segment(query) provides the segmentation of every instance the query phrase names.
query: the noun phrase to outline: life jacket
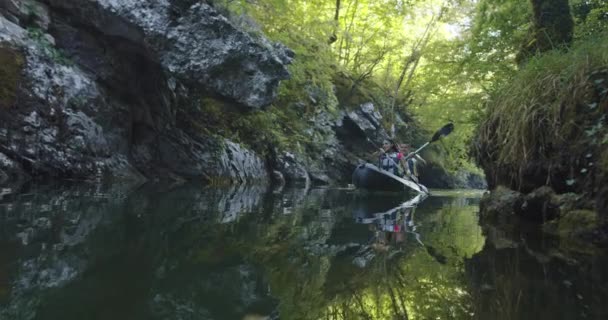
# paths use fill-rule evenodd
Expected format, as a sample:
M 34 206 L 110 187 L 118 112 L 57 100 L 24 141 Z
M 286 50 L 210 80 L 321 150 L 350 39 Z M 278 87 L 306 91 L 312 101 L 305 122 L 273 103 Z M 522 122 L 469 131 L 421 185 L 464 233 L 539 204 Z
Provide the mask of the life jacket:
M 397 164 L 399 160 L 398 157 L 398 153 L 394 152 L 389 152 L 391 153 L 384 153 L 380 155 L 379 164 L 381 168 L 387 171 L 395 171 Z

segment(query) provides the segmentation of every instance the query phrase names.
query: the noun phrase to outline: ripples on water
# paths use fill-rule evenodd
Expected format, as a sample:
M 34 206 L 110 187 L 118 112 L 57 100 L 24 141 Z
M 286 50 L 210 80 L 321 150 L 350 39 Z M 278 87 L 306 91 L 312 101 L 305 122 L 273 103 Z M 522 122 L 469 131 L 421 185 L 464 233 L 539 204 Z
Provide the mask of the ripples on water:
M 211 188 L 189 185 L 170 188 L 149 185 L 135 189 L 115 186 L 38 187 L 22 193 L 0 191 L 0 319 L 401 319 L 606 319 L 606 261 L 603 255 L 581 255 L 571 258 L 563 255 L 559 244 L 534 230 L 512 231 L 506 234 L 490 226 L 480 227 L 478 216 L 479 191 L 437 191 L 434 196 L 418 200 L 379 194 L 363 194 L 350 190 L 312 189 L 267 190 L 261 187 Z

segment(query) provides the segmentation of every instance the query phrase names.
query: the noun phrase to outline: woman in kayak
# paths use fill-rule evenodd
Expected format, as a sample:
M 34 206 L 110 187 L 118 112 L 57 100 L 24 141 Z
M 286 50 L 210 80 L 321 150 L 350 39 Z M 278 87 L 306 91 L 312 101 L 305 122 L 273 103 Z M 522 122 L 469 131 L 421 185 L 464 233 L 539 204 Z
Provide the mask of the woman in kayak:
M 384 139 L 382 147 L 376 154 L 379 154 L 379 168 L 390 172 L 396 175 L 400 176 L 399 163 L 403 157 L 403 155 L 398 149 L 396 145 L 387 140 Z

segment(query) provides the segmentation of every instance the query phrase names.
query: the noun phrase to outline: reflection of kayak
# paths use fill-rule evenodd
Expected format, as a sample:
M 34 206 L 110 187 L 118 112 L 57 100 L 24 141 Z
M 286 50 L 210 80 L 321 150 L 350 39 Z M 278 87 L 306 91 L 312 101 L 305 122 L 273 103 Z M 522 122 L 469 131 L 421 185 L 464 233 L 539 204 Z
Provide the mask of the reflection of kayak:
M 370 190 L 391 191 L 401 192 L 409 190 L 408 188 L 417 192 L 428 194 L 428 190 L 425 186 L 416 183 L 410 180 L 399 177 L 387 171 L 380 169 L 374 165 L 368 163 L 357 166 L 353 173 L 352 178 L 353 183 L 357 188 Z
M 353 211 L 353 218 L 355 218 L 356 222 L 365 224 L 374 222 L 376 220 L 386 216 L 391 215 L 397 211 L 402 209 L 415 207 L 423 200 L 427 198 L 426 194 L 420 194 L 415 197 L 405 202 L 403 202 L 391 208 L 386 210 L 379 211 L 365 210 L 369 208 L 359 206 L 355 207 Z
M 358 196 L 352 199 L 350 205 L 353 217 L 356 219 L 369 217 L 376 213 L 388 211 L 403 204 L 404 197 L 402 196 L 391 195 L 390 193 L 380 194 L 375 193 L 373 194 L 366 194 L 362 197 Z

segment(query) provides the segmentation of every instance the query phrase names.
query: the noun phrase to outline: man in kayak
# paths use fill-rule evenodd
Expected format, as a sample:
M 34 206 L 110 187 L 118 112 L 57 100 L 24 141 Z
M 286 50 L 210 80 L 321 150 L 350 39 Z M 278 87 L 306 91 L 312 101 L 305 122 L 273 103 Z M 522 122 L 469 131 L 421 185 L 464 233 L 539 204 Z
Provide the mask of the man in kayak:
M 427 163 L 422 157 L 417 154 L 413 156 L 408 158 L 407 161 L 402 161 L 401 164 L 405 173 L 410 177 L 416 182 L 418 181 L 418 177 L 417 162 L 421 162 L 425 164 Z M 410 144 L 399 144 L 399 150 L 402 154 L 407 155 L 410 151 Z

